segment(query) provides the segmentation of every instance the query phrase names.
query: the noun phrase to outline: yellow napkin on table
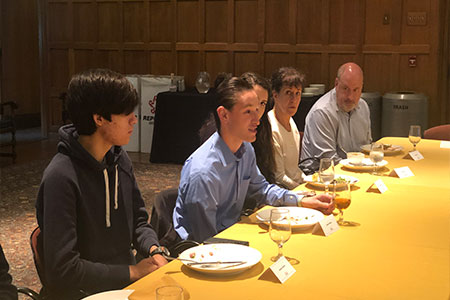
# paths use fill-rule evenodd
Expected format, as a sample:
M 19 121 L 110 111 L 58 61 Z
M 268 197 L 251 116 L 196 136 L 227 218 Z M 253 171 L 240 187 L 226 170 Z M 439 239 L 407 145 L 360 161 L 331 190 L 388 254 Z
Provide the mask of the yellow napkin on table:
M 135 283 L 134 286 L 135 291 L 127 298 L 130 300 L 135 300 L 144 299 L 149 300 L 156 299 L 156 289 L 163 286 L 173 285 L 180 286 L 183 290 L 183 300 L 187 300 L 190 299 L 190 295 L 186 288 L 181 285 L 168 275 L 164 275 L 164 276 L 155 281 L 150 282 L 148 281 L 142 280 Z

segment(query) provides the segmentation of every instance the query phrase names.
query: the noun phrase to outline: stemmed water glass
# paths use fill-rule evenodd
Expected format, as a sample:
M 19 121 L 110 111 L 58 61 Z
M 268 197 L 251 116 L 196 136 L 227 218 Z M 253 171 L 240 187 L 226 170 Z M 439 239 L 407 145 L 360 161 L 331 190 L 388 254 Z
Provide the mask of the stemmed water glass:
M 420 142 L 421 138 L 421 127 L 418 125 L 412 125 L 410 126 L 409 135 L 409 141 L 413 144 L 414 148 L 414 152 L 416 149 L 416 145 Z
M 370 159 L 374 164 L 374 169 L 372 174 L 374 175 L 378 175 L 377 170 L 377 163 L 381 162 L 382 161 L 384 157 L 383 144 L 381 144 L 373 143 L 371 146 L 370 155 Z
M 271 238 L 278 246 L 278 256 L 272 257 L 272 261 L 276 261 L 282 256 L 283 256 L 282 252 L 282 248 L 285 243 L 290 239 L 291 233 L 291 223 L 289 210 L 284 208 L 276 208 L 271 210 L 270 218 L 269 233 Z
M 332 158 L 323 158 L 320 160 L 319 173 L 319 177 L 321 181 L 325 186 L 325 194 L 328 194 L 329 190 L 329 185 L 334 179 L 335 174 L 334 167 L 334 162 Z

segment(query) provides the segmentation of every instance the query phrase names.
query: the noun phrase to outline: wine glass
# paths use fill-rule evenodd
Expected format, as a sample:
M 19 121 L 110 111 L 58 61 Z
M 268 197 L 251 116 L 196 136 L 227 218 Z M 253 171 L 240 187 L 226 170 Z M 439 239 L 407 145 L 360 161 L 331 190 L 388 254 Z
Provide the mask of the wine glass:
M 339 210 L 339 218 L 337 222 L 339 225 L 344 226 L 359 226 L 360 224 L 356 222 L 344 220 L 343 214 L 343 210 L 347 209 L 350 206 L 351 202 L 351 183 L 346 181 L 344 185 L 343 186 L 339 185 L 339 191 L 335 191 L 334 196 L 334 200 L 336 208 Z
M 276 208 L 271 210 L 270 218 L 269 233 L 271 238 L 278 246 L 278 256 L 272 257 L 272 261 L 276 261 L 282 256 L 283 256 L 282 252 L 282 248 L 284 244 L 288 241 L 291 235 L 291 227 L 290 214 L 288 209 L 282 208 Z
M 378 175 L 377 170 L 377 163 L 382 161 L 384 157 L 383 144 L 373 143 L 371 146 L 370 156 L 370 160 L 374 163 L 374 169 L 372 174 L 374 175 Z
M 414 148 L 414 152 L 416 149 L 416 145 L 420 142 L 421 138 L 421 127 L 418 125 L 412 125 L 410 126 L 409 135 L 409 141 L 413 144 Z
M 329 190 L 329 185 L 334 179 L 335 174 L 334 167 L 334 162 L 332 158 L 323 158 L 321 159 L 320 160 L 319 173 L 319 177 L 321 181 L 325 186 L 325 194 L 328 194 Z

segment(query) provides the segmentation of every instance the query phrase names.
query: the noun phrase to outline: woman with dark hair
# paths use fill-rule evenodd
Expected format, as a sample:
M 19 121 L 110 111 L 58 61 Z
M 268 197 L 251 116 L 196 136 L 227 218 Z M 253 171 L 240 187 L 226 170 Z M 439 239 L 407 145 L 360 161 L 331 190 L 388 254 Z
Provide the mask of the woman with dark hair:
M 255 152 L 258 168 L 269 183 L 275 183 L 274 169 L 275 165 L 274 150 L 272 142 L 272 133 L 271 126 L 268 119 L 267 114 L 272 107 L 270 83 L 263 77 L 258 74 L 251 72 L 247 72 L 241 75 L 241 78 L 248 82 L 253 88 L 258 96 L 259 99 L 260 123 L 257 129 L 256 141 L 252 143 Z M 217 130 L 213 115 L 212 113 L 205 122 L 199 131 L 200 140 L 201 144 L 205 141 Z M 232 75 L 220 72 L 215 81 L 215 88 L 217 88 L 223 80 L 228 79 Z M 247 208 L 252 205 L 245 205 Z
M 240 76 L 252 85 L 259 98 L 260 108 L 260 123 L 257 129 L 256 141 L 252 143 L 255 153 L 258 167 L 266 179 L 270 183 L 275 183 L 275 178 L 274 173 L 275 165 L 274 150 L 272 140 L 272 130 L 267 114 L 272 107 L 270 82 L 256 73 L 250 72 L 246 72 Z
M 274 102 L 274 109 L 268 112 L 268 116 L 272 129 L 273 144 L 275 149 L 275 180 L 277 184 L 289 189 L 293 189 L 303 182 L 303 173 L 298 166 L 299 159 L 300 139 L 300 134 L 292 117 L 297 111 L 301 98 L 301 93 L 304 82 L 304 75 L 294 68 L 290 67 L 282 67 L 273 73 L 272 78 L 272 90 Z

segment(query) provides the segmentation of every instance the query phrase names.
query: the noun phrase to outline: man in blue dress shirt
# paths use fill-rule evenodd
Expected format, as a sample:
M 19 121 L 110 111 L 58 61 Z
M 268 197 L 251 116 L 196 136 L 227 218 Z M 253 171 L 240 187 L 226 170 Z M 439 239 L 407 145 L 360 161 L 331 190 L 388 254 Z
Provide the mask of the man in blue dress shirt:
M 201 242 L 234 224 L 239 220 L 244 201 L 248 196 L 258 200 L 258 204 L 266 204 L 276 206 L 299 206 L 315 208 L 327 214 L 331 213 L 334 207 L 330 196 L 322 194 L 315 197 L 302 197 L 295 193 L 268 183 L 257 167 L 253 148 L 250 143 L 255 140 L 259 122 L 257 94 L 247 82 L 240 78 L 234 77 L 224 81 L 218 88 L 218 105 L 214 115 L 218 130 L 187 159 L 182 170 L 176 205 L 173 214 L 174 227 L 181 239 L 189 239 Z

